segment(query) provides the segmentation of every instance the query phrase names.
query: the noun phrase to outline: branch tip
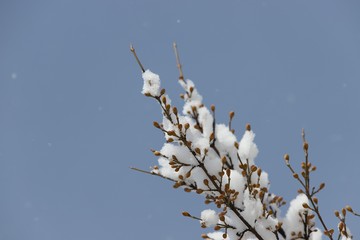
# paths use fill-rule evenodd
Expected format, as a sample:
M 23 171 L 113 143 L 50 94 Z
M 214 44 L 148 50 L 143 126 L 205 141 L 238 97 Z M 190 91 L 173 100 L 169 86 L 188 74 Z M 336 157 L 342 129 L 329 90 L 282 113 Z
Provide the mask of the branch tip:
M 138 64 L 141 69 L 142 73 L 143 72 L 144 74 L 145 70 L 141 62 L 138 57 L 134 48 L 132 44 L 130 44 L 130 50 L 133 54 L 133 55 L 135 58 Z
M 173 42 L 173 46 L 175 54 L 176 59 L 177 67 L 179 71 L 179 80 L 180 80 L 184 81 L 184 77 L 182 69 L 182 65 L 181 64 L 178 50 L 176 42 Z

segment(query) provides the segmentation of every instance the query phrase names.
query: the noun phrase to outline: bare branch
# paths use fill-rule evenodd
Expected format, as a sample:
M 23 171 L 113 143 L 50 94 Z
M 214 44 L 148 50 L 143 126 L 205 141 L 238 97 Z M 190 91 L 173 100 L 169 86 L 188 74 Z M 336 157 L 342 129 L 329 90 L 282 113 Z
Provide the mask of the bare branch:
M 145 72 L 145 70 L 137 55 L 135 50 L 132 44 L 130 44 L 130 50 L 133 54 L 138 64 L 142 71 L 143 72 Z
M 179 71 L 179 80 L 180 80 L 184 81 L 184 77 L 182 69 L 182 65 L 181 64 L 178 50 L 176 42 L 174 42 L 173 45 L 174 50 L 176 58 L 177 66 L 177 67 Z

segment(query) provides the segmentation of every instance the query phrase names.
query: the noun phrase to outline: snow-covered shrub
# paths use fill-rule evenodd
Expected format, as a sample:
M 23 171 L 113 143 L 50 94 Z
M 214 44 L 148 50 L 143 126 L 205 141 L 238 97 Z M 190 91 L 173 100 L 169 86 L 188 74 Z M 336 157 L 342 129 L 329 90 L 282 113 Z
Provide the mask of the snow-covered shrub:
M 308 145 L 303 131 L 303 148 L 305 155 L 305 160 L 301 164 L 301 174 L 297 173 L 290 163 L 290 158 L 288 154 L 284 155 L 285 162 L 295 178 L 301 185 L 298 196 L 292 200 L 285 216 L 280 216 L 280 207 L 286 204 L 283 198 L 271 192 L 269 186 L 268 174 L 256 164 L 255 160 L 259 150 L 254 142 L 255 135 L 248 123 L 240 140 L 234 135 L 234 131 L 231 127 L 231 122 L 234 116 L 234 112 L 229 112 L 229 126 L 217 123 L 215 117 L 215 105 L 208 108 L 203 104 L 202 98 L 192 81 L 184 79 L 177 49 L 174 45 L 178 68 L 180 73 L 179 83 L 185 92 L 182 96 L 184 104 L 181 112 L 171 104 L 171 99 L 161 87 L 159 76 L 149 70 L 145 70 L 132 47 L 130 47 L 141 69 L 144 82 L 142 93 L 146 96 L 152 98 L 160 105 L 163 117 L 162 122 L 156 122 L 152 124 L 164 134 L 165 142 L 162 149 L 153 152 L 158 158 L 159 166 L 153 168 L 149 173 L 163 178 L 172 181 L 174 188 L 182 188 L 187 192 L 193 192 L 204 196 L 205 204 L 212 204 L 217 210 L 207 209 L 201 212 L 200 217 L 194 216 L 187 212 L 183 212 L 184 216 L 199 220 L 202 228 L 213 228 L 215 232 L 203 234 L 203 238 L 216 240 L 225 239 L 235 240 L 240 239 L 248 240 L 252 239 L 265 240 L 292 239 L 304 239 L 319 240 L 324 236 L 330 239 L 352 239 L 351 233 L 345 223 L 346 211 L 358 215 L 348 206 L 335 214 L 340 220 L 338 227 L 339 233 L 338 237 L 334 237 L 334 230 L 327 227 L 319 212 L 317 193 L 325 187 L 324 183 L 314 187 L 310 185 L 310 174 L 316 170 L 308 158 Z M 319 227 L 316 227 L 316 217 L 319 221 Z M 134 168 L 134 170 L 145 171 Z

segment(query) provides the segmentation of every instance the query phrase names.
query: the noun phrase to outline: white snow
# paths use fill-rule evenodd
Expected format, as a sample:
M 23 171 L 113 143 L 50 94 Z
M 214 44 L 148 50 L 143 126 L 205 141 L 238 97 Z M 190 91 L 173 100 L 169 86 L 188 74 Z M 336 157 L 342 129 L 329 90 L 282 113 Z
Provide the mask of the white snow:
M 212 227 L 216 225 L 218 223 L 219 219 L 219 218 L 215 211 L 210 209 L 206 209 L 208 210 L 203 210 L 201 213 L 201 224 L 203 224 L 207 227 Z
M 144 81 L 143 87 L 142 94 L 148 94 L 152 96 L 159 96 L 160 94 L 160 76 L 154 73 L 149 70 L 146 70 L 142 75 L 142 77 Z

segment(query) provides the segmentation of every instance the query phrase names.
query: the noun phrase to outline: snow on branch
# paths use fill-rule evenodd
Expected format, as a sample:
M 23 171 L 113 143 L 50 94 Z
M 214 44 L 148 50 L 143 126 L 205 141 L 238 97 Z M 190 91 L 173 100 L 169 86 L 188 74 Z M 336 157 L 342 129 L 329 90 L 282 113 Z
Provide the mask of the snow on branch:
M 327 226 L 319 210 L 319 201 L 316 196 L 325 186 L 324 182 L 315 187 L 310 184 L 310 175 L 317 169 L 309 160 L 308 153 L 309 145 L 305 138 L 305 131 L 302 132 L 305 160 L 301 164 L 300 175 L 291 164 L 289 154 L 284 155 L 286 165 L 301 186 L 295 199 L 291 201 L 285 217 L 280 215 L 280 208 L 286 204 L 282 197 L 270 192 L 268 174 L 256 164 L 255 160 L 258 153 L 258 148 L 254 141 L 255 135 L 248 123 L 242 137 L 238 141 L 230 124 L 236 113 L 230 111 L 228 125 L 216 122 L 215 113 L 216 109 L 214 105 L 209 108 L 203 104 L 203 98 L 191 80 L 185 79 L 180 61 L 177 45 L 173 44 L 179 76 L 179 83 L 184 90 L 182 97 L 184 104 L 181 111 L 171 104 L 171 99 L 161 87 L 160 76 L 144 68 L 132 45 L 130 48 L 142 72 L 143 84 L 142 94 L 155 100 L 160 106 L 163 118 L 161 122 L 154 122 L 153 125 L 163 133 L 165 142 L 161 150 L 152 150 L 158 161 L 159 166 L 155 166 L 150 172 L 134 168 L 134 170 L 161 177 L 174 183 L 173 188 L 181 188 L 186 192 L 199 194 L 203 196 L 206 205 L 211 204 L 215 208 L 203 210 L 199 217 L 183 211 L 183 216 L 198 220 L 202 228 L 213 228 L 214 232 L 204 233 L 201 237 L 211 240 L 235 240 L 239 239 L 248 240 L 254 239 L 261 240 L 299 239 L 318 240 L 324 236 L 330 239 L 335 239 L 334 230 Z M 350 231 L 346 224 L 345 218 L 347 212 L 360 216 L 347 205 L 341 212 L 336 211 L 335 215 L 339 220 L 337 239 L 353 239 Z M 319 220 L 321 226 L 317 227 L 315 219 Z

